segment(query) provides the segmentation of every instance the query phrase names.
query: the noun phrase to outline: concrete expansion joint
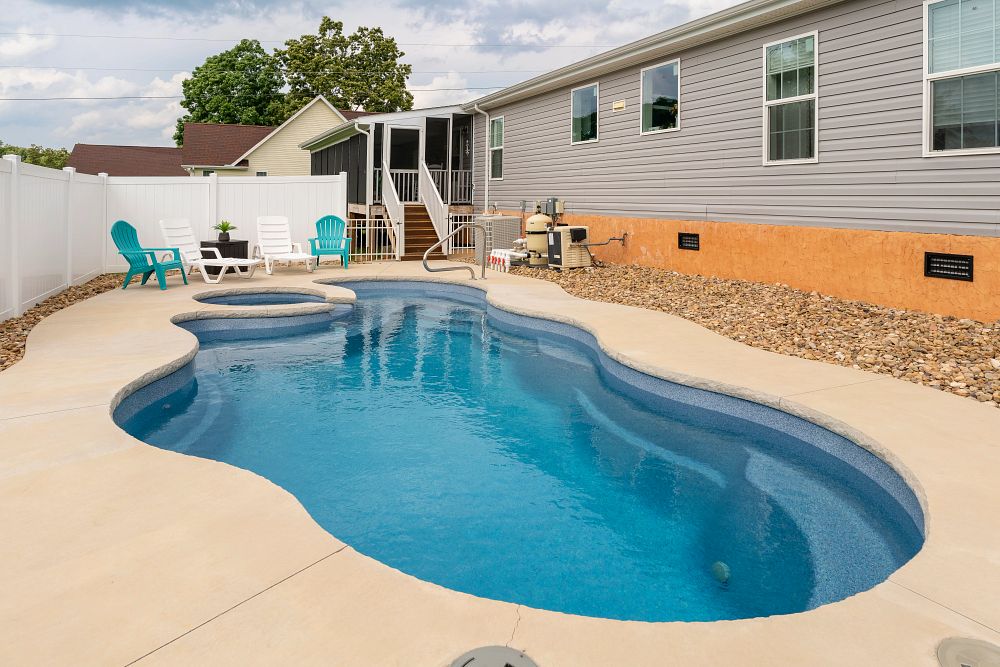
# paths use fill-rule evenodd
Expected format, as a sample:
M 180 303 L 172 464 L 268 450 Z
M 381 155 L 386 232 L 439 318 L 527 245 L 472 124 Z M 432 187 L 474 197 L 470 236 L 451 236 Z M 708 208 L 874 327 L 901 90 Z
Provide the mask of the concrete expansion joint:
M 0 418 L 0 422 L 10 421 L 30 417 L 71 412 L 85 410 L 100 407 L 110 407 L 110 402 L 102 402 L 102 403 L 71 407 L 45 411 L 24 413 Z
M 340 547 L 311 563 L 262 589 L 193 627 L 148 652 L 125 664 L 124 667 L 129 667 L 136 664 L 160 650 L 170 645 L 186 636 L 215 621 L 227 614 L 262 595 L 310 569 L 347 549 L 349 545 L 343 544 Z
M 872 378 L 856 382 L 847 383 L 845 384 L 833 385 L 807 391 L 781 395 L 779 398 L 780 401 L 798 396 L 809 395 L 831 390 L 860 385 L 867 384 L 884 380 L 885 378 Z
M 941 602 L 919 592 L 905 585 L 900 583 L 895 578 L 896 572 L 887 579 L 888 582 L 913 594 L 931 603 L 982 627 L 997 635 L 997 639 L 1000 640 L 1000 629 L 994 627 L 976 618 L 967 615 Z

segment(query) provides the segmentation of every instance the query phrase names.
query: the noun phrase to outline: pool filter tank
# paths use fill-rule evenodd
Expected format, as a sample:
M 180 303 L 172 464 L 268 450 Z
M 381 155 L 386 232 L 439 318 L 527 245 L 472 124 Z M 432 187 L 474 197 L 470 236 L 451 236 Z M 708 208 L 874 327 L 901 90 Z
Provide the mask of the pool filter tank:
M 526 248 L 529 256 L 528 261 L 529 266 L 545 266 L 548 262 L 548 249 L 547 234 L 553 223 L 552 218 L 539 212 L 529 217 L 525 222 Z

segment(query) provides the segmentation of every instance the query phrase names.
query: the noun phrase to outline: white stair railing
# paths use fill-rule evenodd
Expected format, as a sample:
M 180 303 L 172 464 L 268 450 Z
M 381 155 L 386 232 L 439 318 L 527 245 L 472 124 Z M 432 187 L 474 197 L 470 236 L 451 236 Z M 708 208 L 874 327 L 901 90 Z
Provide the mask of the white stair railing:
M 405 208 L 401 202 L 395 188 L 392 178 L 382 178 L 382 200 L 385 213 L 395 231 L 396 260 L 405 255 Z
M 449 209 L 444 203 L 436 185 L 432 174 L 425 162 L 421 160 L 419 167 L 419 186 L 420 198 L 428 213 L 433 225 L 439 241 L 447 238 L 450 233 L 448 229 L 449 221 Z M 448 244 L 444 244 L 443 251 L 447 256 L 449 251 Z
M 389 172 L 399 200 L 406 203 L 416 203 L 420 202 L 418 184 L 418 176 L 419 170 L 408 170 L 394 169 Z

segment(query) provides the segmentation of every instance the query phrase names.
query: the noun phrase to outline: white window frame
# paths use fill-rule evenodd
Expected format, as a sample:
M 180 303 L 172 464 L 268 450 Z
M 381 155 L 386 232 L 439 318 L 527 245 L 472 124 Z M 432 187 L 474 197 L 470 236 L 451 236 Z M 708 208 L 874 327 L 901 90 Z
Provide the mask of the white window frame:
M 763 105 L 762 122 L 762 166 L 806 164 L 814 164 L 819 162 L 819 44 L 818 29 L 808 32 L 786 37 L 762 45 L 762 84 L 761 97 Z M 767 100 L 767 48 L 803 38 L 813 36 L 814 42 L 814 88 L 811 94 L 773 100 Z M 769 136 L 768 127 L 770 107 L 804 101 L 814 100 L 814 143 L 813 158 L 782 160 L 769 160 Z
M 681 127 L 681 111 L 682 107 L 681 92 L 681 61 L 679 57 L 673 59 L 648 66 L 640 70 L 639 93 L 639 125 L 640 135 L 652 135 L 676 132 L 680 131 Z M 677 68 L 678 92 L 678 104 L 677 123 L 674 128 L 670 128 L 646 131 L 643 130 L 643 118 L 642 113 L 643 103 L 643 79 L 646 72 L 669 64 L 676 64 Z
M 488 117 L 487 136 L 487 160 L 489 180 L 494 181 L 503 181 L 503 166 L 501 168 L 501 176 L 496 178 L 493 174 L 492 152 L 496 150 L 501 150 L 501 165 L 503 165 L 503 151 L 506 137 L 506 125 L 504 115 L 492 116 Z M 490 144 L 492 136 L 492 123 L 496 120 L 501 121 L 503 135 L 502 140 L 499 146 L 493 147 Z
M 945 71 L 946 72 L 929 73 L 930 64 L 929 57 L 929 9 L 931 5 L 940 3 L 947 0 L 928 0 L 923 3 L 923 61 L 922 65 L 923 79 L 922 157 L 946 157 L 950 156 L 1000 154 L 1000 146 L 976 148 L 935 151 L 931 148 L 933 125 L 931 88 L 934 81 L 955 78 L 977 74 L 1000 71 L 1000 62 Z
M 600 136 L 600 81 L 596 81 L 571 89 L 570 94 L 570 145 L 581 145 L 598 143 Z M 573 96 L 576 91 L 589 88 L 596 88 L 596 127 L 597 135 L 594 139 L 590 139 L 578 141 L 573 141 Z

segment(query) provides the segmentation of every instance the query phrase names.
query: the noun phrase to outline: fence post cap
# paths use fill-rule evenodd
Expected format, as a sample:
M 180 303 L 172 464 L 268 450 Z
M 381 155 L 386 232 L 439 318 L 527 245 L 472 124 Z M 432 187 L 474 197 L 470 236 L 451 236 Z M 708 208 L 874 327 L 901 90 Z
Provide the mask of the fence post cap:
M 21 156 L 16 154 L 3 154 L 3 159 L 15 162 L 21 162 Z
M 70 172 L 76 172 L 76 167 L 67 166 L 62 168 L 63 171 Z

